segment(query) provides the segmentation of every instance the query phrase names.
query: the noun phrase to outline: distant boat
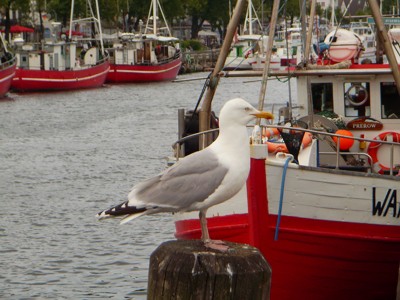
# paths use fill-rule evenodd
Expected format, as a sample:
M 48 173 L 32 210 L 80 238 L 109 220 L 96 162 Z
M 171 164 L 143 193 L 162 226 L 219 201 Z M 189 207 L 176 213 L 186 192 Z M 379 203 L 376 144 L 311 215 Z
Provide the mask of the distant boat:
M 70 30 L 65 35 L 61 31 L 61 24 L 57 23 L 53 23 L 50 29 L 53 36 L 46 40 L 44 44 L 26 44 L 22 38 L 15 39 L 14 42 L 17 46 L 16 55 L 18 61 L 16 75 L 12 82 L 11 88 L 16 91 L 38 91 L 65 90 L 100 87 L 104 84 L 109 68 L 109 61 L 108 56 L 104 50 L 101 37 L 101 29 L 99 16 L 86 18 L 85 22 L 96 22 L 96 27 L 100 32 L 97 40 L 82 38 L 73 38 L 74 31 L 72 29 L 72 25 L 78 22 L 83 22 L 82 20 L 72 20 L 74 5 L 72 4 L 72 10 L 70 24 Z M 75 31 L 75 36 L 84 35 Z
M 360 55 L 359 63 L 362 63 L 365 59 L 366 61 L 376 63 L 376 41 L 375 34 L 369 24 L 365 22 L 351 22 L 349 29 L 350 31 L 355 33 L 358 38 L 359 38 L 362 45 L 363 49 Z
M 119 36 L 119 40 L 112 47 L 107 49 L 110 55 L 110 71 L 107 77 L 107 82 L 148 82 L 172 80 L 176 78 L 181 67 L 182 61 L 182 55 L 179 46 L 179 40 L 172 36 L 161 7 L 157 0 L 152 0 L 146 26 L 142 33 L 142 20 L 140 24 L 139 33 L 124 33 Z M 160 11 L 166 27 L 159 28 L 157 22 L 159 20 L 157 11 Z M 166 36 L 162 35 L 162 29 Z
M 232 43 L 231 50 L 226 58 L 224 70 L 251 70 L 253 65 L 261 64 L 259 58 L 265 56 L 268 38 L 266 35 L 255 33 L 253 30 L 253 24 L 257 24 L 258 31 L 262 32 L 262 26 L 251 0 L 249 0 L 248 3 L 245 21 L 242 32 L 236 33 Z
M 16 66 L 16 58 L 14 54 L 8 50 L 3 38 L 4 37 L 0 34 L 1 45 L 0 50 L 1 48 L 0 61 L 0 98 L 4 97 L 9 90 L 11 85 L 11 82 L 15 74 Z

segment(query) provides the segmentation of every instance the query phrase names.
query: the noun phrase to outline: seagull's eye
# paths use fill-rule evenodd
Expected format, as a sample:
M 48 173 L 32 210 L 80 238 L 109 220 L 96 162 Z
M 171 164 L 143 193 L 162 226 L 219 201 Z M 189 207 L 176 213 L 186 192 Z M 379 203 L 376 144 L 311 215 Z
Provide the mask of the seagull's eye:
M 249 107 L 245 107 L 245 111 L 247 112 L 251 110 L 251 108 Z

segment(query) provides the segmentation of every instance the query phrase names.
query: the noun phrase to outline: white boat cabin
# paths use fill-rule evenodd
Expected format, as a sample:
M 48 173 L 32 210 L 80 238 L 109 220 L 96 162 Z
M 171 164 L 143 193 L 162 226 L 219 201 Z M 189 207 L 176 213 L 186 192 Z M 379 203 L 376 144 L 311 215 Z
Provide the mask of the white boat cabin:
M 70 42 L 60 41 L 53 43 L 46 43 L 42 49 L 40 50 L 37 45 L 27 44 L 18 47 L 16 54 L 18 62 L 18 68 L 34 70 L 43 70 L 47 71 L 52 70 L 60 71 L 80 69 L 86 66 L 95 66 L 100 59 L 100 53 L 98 47 L 88 47 L 86 44 L 78 49 L 77 42 Z
M 348 147 L 340 150 L 358 158 L 351 168 L 368 169 L 372 172 L 387 173 L 391 171 L 388 166 L 392 166 L 396 172 L 400 170 L 400 147 L 393 148 L 389 145 L 384 145 L 370 141 L 400 142 L 400 97 L 389 68 L 377 68 L 372 65 L 356 65 L 356 67 L 344 69 L 308 70 L 298 70 L 294 72 L 297 79 L 297 92 L 298 106 L 293 115 L 298 121 L 306 123 L 309 128 L 311 115 L 313 116 L 314 128 L 320 127 L 329 132 L 338 134 L 341 128 L 345 133 L 350 132 L 353 137 L 358 139 L 351 142 Z M 326 164 L 334 167 L 336 158 L 327 152 L 335 153 L 337 149 L 328 143 L 319 141 L 319 148 L 317 165 Z M 310 89 L 311 99 L 307 96 Z M 371 140 L 366 143 L 363 138 Z M 346 165 L 341 158 L 341 164 Z
M 367 117 L 375 119 L 381 122 L 386 130 L 398 130 L 400 127 L 400 99 L 392 76 L 389 69 L 382 69 L 379 75 L 367 68 L 361 68 L 357 69 L 347 69 L 329 70 L 324 77 L 324 72 L 319 71 L 317 72 L 310 70 L 296 72 L 299 76 L 297 82 L 300 108 L 299 115 L 308 115 L 307 92 L 307 78 L 300 75 L 314 73 L 314 76 L 310 76 L 312 99 L 312 110 L 314 114 L 320 113 L 325 111 L 332 112 L 343 117 L 344 122 L 349 122 L 355 118 Z
M 112 64 L 123 65 L 153 65 L 167 62 L 175 57 L 179 48 L 178 39 L 171 37 L 166 37 L 150 35 L 128 35 L 124 34 L 120 38 L 118 42 L 113 44 L 113 47 L 107 49 L 110 55 L 110 61 Z

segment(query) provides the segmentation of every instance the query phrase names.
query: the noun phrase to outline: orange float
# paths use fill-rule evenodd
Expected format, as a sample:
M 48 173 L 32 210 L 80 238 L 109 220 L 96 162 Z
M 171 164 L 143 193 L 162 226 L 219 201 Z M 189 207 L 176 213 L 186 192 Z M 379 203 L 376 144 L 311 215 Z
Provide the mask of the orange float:
M 277 142 L 267 141 L 266 143 L 268 148 L 268 152 L 271 153 L 276 153 L 280 152 L 289 153 L 285 143 L 283 142 Z M 312 141 L 312 134 L 309 132 L 305 132 L 304 136 L 303 136 L 301 149 L 303 149 L 310 145 Z M 277 135 L 274 130 L 270 132 L 275 134 L 270 134 L 270 136 Z M 275 129 L 278 133 L 279 135 L 279 131 L 275 128 L 269 128 L 271 129 Z
M 350 149 L 353 145 L 354 143 L 354 139 L 346 138 L 340 138 L 340 147 L 339 147 L 341 151 L 346 151 Z M 353 135 L 350 131 L 342 129 L 335 131 L 336 134 L 346 136 L 353 137 Z M 335 136 L 332 137 L 332 138 L 335 143 L 338 144 L 338 138 Z

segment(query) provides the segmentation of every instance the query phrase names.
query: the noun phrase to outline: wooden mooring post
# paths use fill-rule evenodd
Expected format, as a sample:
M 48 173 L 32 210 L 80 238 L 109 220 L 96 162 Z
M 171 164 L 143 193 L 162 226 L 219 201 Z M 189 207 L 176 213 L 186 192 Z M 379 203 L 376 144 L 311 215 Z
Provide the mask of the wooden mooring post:
M 224 252 L 207 248 L 201 240 L 179 240 L 177 241 L 169 241 L 162 244 L 151 254 L 150 261 L 148 287 L 148 300 L 170 299 L 200 299 L 215 300 L 219 299 L 266 300 L 270 299 L 271 268 L 258 249 L 248 245 L 225 242 L 230 248 Z

